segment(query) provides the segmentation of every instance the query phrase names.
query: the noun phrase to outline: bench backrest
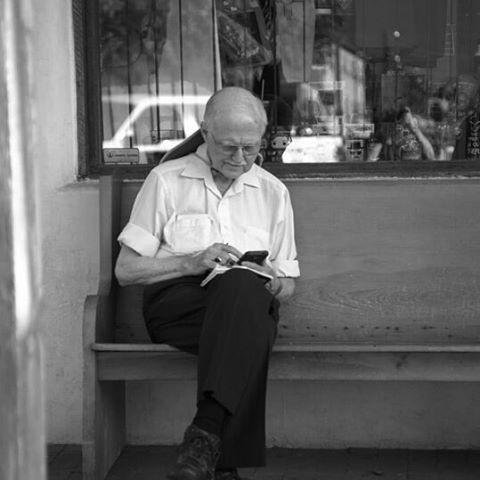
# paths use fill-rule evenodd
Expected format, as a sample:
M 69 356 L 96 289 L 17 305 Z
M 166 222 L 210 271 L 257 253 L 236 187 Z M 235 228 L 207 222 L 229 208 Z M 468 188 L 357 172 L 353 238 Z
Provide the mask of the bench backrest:
M 480 339 L 480 270 L 477 263 L 480 258 L 480 211 L 478 207 L 479 185 L 472 183 L 463 185 L 462 194 L 458 194 L 458 185 L 451 183 L 418 185 L 414 182 L 392 188 L 390 183 L 370 185 L 360 182 L 312 182 L 293 181 L 288 183 L 295 211 L 296 233 L 302 276 L 298 281 L 296 295 L 281 310 L 280 335 L 293 341 L 367 342 L 411 344 L 422 343 L 471 343 Z M 133 343 L 148 341 L 141 311 L 142 288 L 128 287 L 118 290 L 116 341 Z M 113 215 L 119 215 L 119 225 L 125 225 L 141 182 L 129 181 L 117 184 L 120 196 L 112 202 L 120 207 Z M 430 200 L 440 193 L 443 197 L 438 206 Z M 103 237 L 113 239 L 118 233 L 118 227 L 111 225 L 115 232 Z M 110 228 L 103 220 L 103 228 Z M 111 208 L 104 216 L 111 214 Z

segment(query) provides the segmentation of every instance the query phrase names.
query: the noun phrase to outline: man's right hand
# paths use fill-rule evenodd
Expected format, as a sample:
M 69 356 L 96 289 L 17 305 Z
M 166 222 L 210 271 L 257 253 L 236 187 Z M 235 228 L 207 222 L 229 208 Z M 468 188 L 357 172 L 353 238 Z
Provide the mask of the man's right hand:
M 409 112 L 407 112 L 404 116 L 404 122 L 410 129 L 414 130 L 418 129 L 418 120 Z
M 185 264 L 185 273 L 191 275 L 199 275 L 205 272 L 205 271 L 213 269 L 217 265 L 229 265 L 239 259 L 242 254 L 239 250 L 234 247 L 227 244 L 219 243 L 215 243 L 202 251 L 186 257 Z

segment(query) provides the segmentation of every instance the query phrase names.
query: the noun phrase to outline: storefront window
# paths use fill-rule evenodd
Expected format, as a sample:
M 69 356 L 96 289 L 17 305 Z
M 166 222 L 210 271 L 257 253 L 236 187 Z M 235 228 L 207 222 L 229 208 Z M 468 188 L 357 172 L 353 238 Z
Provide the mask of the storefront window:
M 105 152 L 134 149 L 139 164 L 156 164 L 165 152 L 198 129 L 208 97 L 221 86 L 240 85 L 252 91 L 263 100 L 270 120 L 262 151 L 265 164 L 295 165 L 300 164 L 399 162 L 444 162 L 480 160 L 480 40 L 480 3 L 467 0 L 215 0 L 201 2 L 190 0 L 90 0 L 96 2 L 100 64 L 100 91 L 102 99 L 102 145 Z M 121 162 L 121 156 L 104 157 L 105 162 Z

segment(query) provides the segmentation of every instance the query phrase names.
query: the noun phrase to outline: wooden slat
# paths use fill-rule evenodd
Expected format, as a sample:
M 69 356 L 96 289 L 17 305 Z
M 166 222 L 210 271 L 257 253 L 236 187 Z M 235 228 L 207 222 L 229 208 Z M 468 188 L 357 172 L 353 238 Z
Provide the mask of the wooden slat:
M 270 380 L 340 380 L 405 381 L 460 381 L 467 382 L 480 380 L 480 352 L 346 352 L 325 351 L 321 352 L 281 351 L 273 352 L 269 376 Z M 116 352 L 98 351 L 96 355 L 99 380 L 146 380 L 151 379 L 174 380 L 196 380 L 196 357 L 185 353 L 169 351 L 145 352 Z
M 97 352 L 97 370 L 99 380 L 142 380 L 153 379 L 176 380 L 196 380 L 196 357 L 182 352 L 177 352 L 169 351 L 167 352 L 131 352 L 127 354 L 124 352 Z
M 446 344 L 411 344 L 407 345 L 399 344 L 375 344 L 353 343 L 279 343 L 274 346 L 274 352 L 395 352 L 399 353 L 420 352 L 475 352 L 480 353 L 480 344 L 458 344 L 454 345 Z M 161 344 L 127 344 L 105 343 L 93 343 L 92 350 L 99 352 L 133 352 L 176 352 L 179 351 L 170 346 Z
M 342 353 L 330 352 L 310 354 L 286 353 L 279 353 L 273 356 L 269 375 L 271 379 L 284 380 L 350 380 L 373 381 L 454 381 L 475 382 L 480 380 L 480 353 L 436 353 L 428 352 L 416 353 L 362 352 Z

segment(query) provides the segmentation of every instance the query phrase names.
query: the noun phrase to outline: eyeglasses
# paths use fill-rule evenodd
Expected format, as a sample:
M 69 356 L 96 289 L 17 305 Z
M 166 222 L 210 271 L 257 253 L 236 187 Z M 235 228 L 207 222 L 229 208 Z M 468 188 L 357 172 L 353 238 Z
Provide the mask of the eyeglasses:
M 243 155 L 246 157 L 256 156 L 260 149 L 260 143 L 252 145 L 224 145 L 218 142 L 215 138 L 212 132 L 204 131 L 210 134 L 214 142 L 217 149 L 222 153 L 229 156 L 232 156 L 240 149 Z

